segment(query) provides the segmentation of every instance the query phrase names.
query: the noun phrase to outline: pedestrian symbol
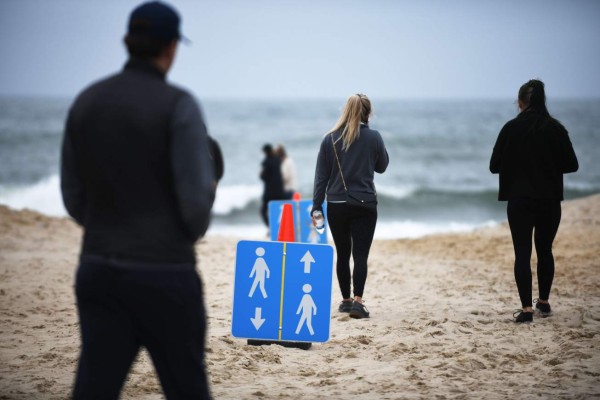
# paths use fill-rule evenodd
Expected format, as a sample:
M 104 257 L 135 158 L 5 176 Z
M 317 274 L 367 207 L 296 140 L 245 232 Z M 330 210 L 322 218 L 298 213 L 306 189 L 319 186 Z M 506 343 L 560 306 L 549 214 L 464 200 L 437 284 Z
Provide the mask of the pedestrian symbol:
M 250 292 L 248 296 L 252 298 L 257 285 L 260 285 L 260 290 L 262 294 L 263 298 L 268 298 L 267 294 L 265 290 L 265 279 L 270 277 L 270 271 L 265 261 L 262 257 L 265 253 L 264 248 L 258 247 L 255 252 L 258 257 L 255 262 L 250 275 L 251 279 L 254 275 L 254 279 Z
M 311 284 L 306 284 L 302 287 L 305 294 L 302 298 L 300 305 L 297 309 L 296 314 L 302 313 L 300 320 L 295 332 L 297 334 L 299 334 L 302 327 L 305 322 L 308 329 L 310 333 L 310 335 L 314 335 L 314 331 L 312 327 L 312 316 L 317 314 L 317 308 L 310 293 L 312 289 Z
M 241 338 L 303 342 L 324 342 L 329 340 L 333 262 L 333 249 L 330 245 L 278 242 L 240 241 L 237 246 L 234 285 L 234 297 L 232 315 L 232 335 Z

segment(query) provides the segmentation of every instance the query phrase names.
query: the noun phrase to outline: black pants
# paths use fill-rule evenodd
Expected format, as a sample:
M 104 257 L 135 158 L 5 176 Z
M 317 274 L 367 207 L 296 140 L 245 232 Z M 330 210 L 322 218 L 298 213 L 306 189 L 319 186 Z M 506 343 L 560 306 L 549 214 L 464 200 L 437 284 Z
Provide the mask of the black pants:
M 73 396 L 74 399 L 117 399 L 130 368 L 141 346 L 147 347 L 167 399 L 210 399 L 204 361 L 206 319 L 200 278 L 193 267 L 179 270 L 139 270 L 118 268 L 100 260 L 91 261 L 84 256 L 81 260 L 76 279 L 76 294 L 79 313 L 82 342 L 81 352 Z
M 266 226 L 269 227 L 268 205 L 268 202 L 271 200 L 262 198 L 261 208 L 260 211 L 261 217 Z
M 344 203 L 329 203 L 327 205 L 327 218 L 336 248 L 337 258 L 336 272 L 341 292 L 344 299 L 351 297 L 351 275 L 354 296 L 363 296 L 368 269 L 367 261 L 375 230 L 377 218 L 377 211 L 348 205 Z M 350 270 L 350 258 L 352 254 L 354 262 L 354 270 L 352 276 Z
M 279 196 L 281 197 L 271 198 L 264 198 L 263 196 L 262 200 L 260 212 L 262 219 L 266 226 L 269 227 L 269 202 L 275 200 L 282 200 L 284 196 Z
M 530 261 L 532 252 L 532 232 L 538 260 L 537 267 L 539 298 L 543 300 L 548 300 L 554 276 L 554 260 L 552 252 L 552 245 L 560 224 L 561 214 L 561 205 L 559 200 L 516 199 L 508 201 L 507 213 L 515 254 L 514 272 L 522 307 L 532 307 L 532 278 Z
M 267 227 L 270 227 L 269 214 L 269 202 L 272 201 L 284 200 L 288 200 L 292 199 L 293 192 L 288 192 L 277 197 L 269 198 L 262 198 L 260 213 L 263 221 Z

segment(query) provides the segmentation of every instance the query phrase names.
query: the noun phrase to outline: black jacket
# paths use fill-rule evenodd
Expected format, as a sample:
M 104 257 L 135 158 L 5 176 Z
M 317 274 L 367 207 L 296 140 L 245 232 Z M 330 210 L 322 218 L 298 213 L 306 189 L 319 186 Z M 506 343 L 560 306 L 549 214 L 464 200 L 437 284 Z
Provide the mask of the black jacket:
M 563 174 L 578 171 L 578 162 L 566 129 L 557 121 L 551 118 L 545 118 L 535 111 L 523 111 L 516 118 L 506 123 L 500 132 L 493 150 L 490 162 L 490 172 L 499 174 L 499 193 L 498 200 L 503 201 L 518 198 L 525 198 L 563 200 Z
M 197 103 L 188 93 L 167 83 L 164 75 L 150 63 L 134 60 L 128 62 L 123 71 L 92 85 L 79 95 L 69 111 L 63 143 L 61 165 L 61 186 L 64 203 L 68 212 L 85 229 L 81 255 L 95 255 L 123 261 L 146 261 L 162 263 L 195 263 L 194 242 L 207 231 L 216 185 L 205 125 Z
M 267 201 L 270 200 L 274 200 L 285 199 L 285 194 L 283 184 L 283 180 L 281 172 L 281 162 L 279 158 L 273 155 L 266 156 L 262 163 L 262 167 L 260 175 L 260 179 L 264 181 L 263 200 Z
M 328 201 L 345 201 L 346 195 L 332 144 L 332 138 L 336 145 L 336 149 L 346 185 L 349 190 L 368 193 L 376 193 L 374 182 L 374 173 L 384 173 L 389 163 L 389 157 L 382 138 L 379 132 L 371 129 L 365 124 L 360 124 L 360 135 L 347 150 L 342 150 L 343 143 L 340 137 L 343 128 L 325 136 L 321 144 L 318 156 L 313 191 L 313 209 L 321 209 L 326 193 Z

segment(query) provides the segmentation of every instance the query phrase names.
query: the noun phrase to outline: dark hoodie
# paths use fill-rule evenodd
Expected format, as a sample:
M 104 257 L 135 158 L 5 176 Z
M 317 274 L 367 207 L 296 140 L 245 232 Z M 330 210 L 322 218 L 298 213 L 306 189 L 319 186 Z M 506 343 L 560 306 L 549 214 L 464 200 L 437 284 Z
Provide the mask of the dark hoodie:
M 544 117 L 535 110 L 521 112 L 515 119 L 506 123 L 500 132 L 493 150 L 490 162 L 490 172 L 499 174 L 499 193 L 498 200 L 505 201 L 520 198 L 563 200 L 563 174 L 578 171 L 578 162 L 566 129 L 556 120 L 550 117 Z

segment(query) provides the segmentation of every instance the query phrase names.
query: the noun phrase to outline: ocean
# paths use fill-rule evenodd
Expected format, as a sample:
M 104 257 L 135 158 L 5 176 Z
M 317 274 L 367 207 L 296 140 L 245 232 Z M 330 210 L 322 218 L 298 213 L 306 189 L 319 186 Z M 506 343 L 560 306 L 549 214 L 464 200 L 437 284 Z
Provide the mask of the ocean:
M 467 231 L 505 220 L 505 204 L 497 201 L 498 176 L 490 173 L 488 167 L 492 148 L 503 124 L 517 114 L 516 104 L 510 99 L 484 100 L 395 100 L 371 98 L 374 113 L 369 126 L 382 134 L 390 157 L 389 169 L 382 175 L 376 174 L 375 181 L 379 197 L 378 220 L 375 238 L 411 238 L 433 233 Z M 262 184 L 259 175 L 264 143 L 283 144 L 296 165 L 302 198 L 312 198 L 312 187 L 317 154 L 322 137 L 337 121 L 346 100 L 200 100 L 210 133 L 221 145 L 225 160 L 225 175 L 219 186 L 213 212 L 213 220 L 208 234 L 229 234 L 250 239 L 265 238 L 266 230 L 260 219 L 259 212 Z M 17 209 L 28 208 L 53 216 L 66 216 L 59 190 L 59 160 L 64 121 L 72 99 L 51 98 L 0 97 L 0 203 Z M 572 199 L 600 192 L 600 170 L 595 159 L 600 155 L 600 100 L 578 100 L 550 99 L 547 104 L 551 114 L 562 122 L 568 130 L 580 163 L 579 172 L 565 176 L 565 199 Z

